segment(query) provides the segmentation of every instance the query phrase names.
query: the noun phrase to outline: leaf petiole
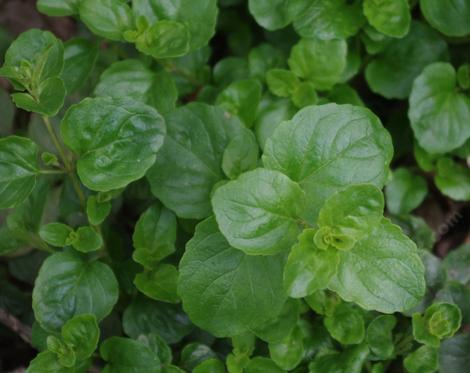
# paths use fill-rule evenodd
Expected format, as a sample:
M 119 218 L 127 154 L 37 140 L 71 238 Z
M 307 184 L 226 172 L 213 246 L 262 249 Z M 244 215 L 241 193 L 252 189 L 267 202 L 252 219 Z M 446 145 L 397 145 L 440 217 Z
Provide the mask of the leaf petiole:
M 81 188 L 80 183 L 75 173 L 72 165 L 66 155 L 65 151 L 55 133 L 49 118 L 43 115 L 43 120 L 45 124 L 46 128 L 53 143 L 58 152 L 61 159 L 65 167 L 65 169 L 70 178 L 74 189 L 80 201 L 81 206 L 85 208 L 86 202 L 85 196 Z

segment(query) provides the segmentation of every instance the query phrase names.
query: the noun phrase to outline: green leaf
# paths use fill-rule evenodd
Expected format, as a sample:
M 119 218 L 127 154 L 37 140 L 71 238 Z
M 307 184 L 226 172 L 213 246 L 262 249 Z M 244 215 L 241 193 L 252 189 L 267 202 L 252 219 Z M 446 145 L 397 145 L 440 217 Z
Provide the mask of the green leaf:
M 294 73 L 288 70 L 276 68 L 268 71 L 266 75 L 266 82 L 270 92 L 277 96 L 282 97 L 290 97 L 294 92 L 297 88 L 300 83 L 298 79 Z
M 360 37 L 368 54 L 375 55 L 383 51 L 394 39 L 391 37 L 387 36 L 382 33 L 378 31 L 373 27 L 367 24 L 363 28 L 363 33 L 360 34 Z
M 428 329 L 427 321 L 424 316 L 418 313 L 414 313 L 412 317 L 413 336 L 415 340 L 426 345 L 434 348 L 438 348 L 440 344 L 440 339 L 436 336 L 431 334 Z
M 333 88 L 329 93 L 327 98 L 332 102 L 339 104 L 349 104 L 357 106 L 365 106 L 361 98 L 355 89 L 350 86 L 346 84 L 336 84 Z
M 39 172 L 38 157 L 38 150 L 37 145 L 27 138 L 15 136 L 10 136 L 0 139 L 0 209 L 15 207 L 24 201 L 31 193 L 36 183 L 36 179 Z
M 78 89 L 86 82 L 94 67 L 98 56 L 98 44 L 83 38 L 75 38 L 68 41 L 64 44 L 64 68 L 61 75 L 62 81 L 63 79 L 68 95 L 74 92 Z
M 366 340 L 372 353 L 381 360 L 387 360 L 393 358 L 395 349 L 392 331 L 396 327 L 397 319 L 392 315 L 380 315 L 373 319 L 370 323 L 367 328 Z
M 365 322 L 361 311 L 351 304 L 346 303 L 342 303 L 336 306 L 331 314 L 327 314 L 324 320 L 324 325 L 333 338 L 345 345 L 361 343 L 365 337 Z
M 226 362 L 227 369 L 229 372 L 240 373 L 244 372 L 244 369 L 246 365 L 247 365 L 249 361 L 249 357 L 246 355 L 242 355 L 238 356 L 233 353 L 227 355 Z
M 233 355 L 238 356 L 244 355 L 247 356 L 251 356 L 255 348 L 256 339 L 255 335 L 251 332 L 247 332 L 231 338 Z
M 346 61 L 346 65 L 343 71 L 341 79 L 341 83 L 346 83 L 350 81 L 355 77 L 361 72 L 363 62 L 362 59 L 362 53 L 361 44 L 358 38 L 348 39 L 348 51 Z M 364 106 L 362 103 L 357 106 Z M 344 84 L 342 86 L 344 89 Z
M 167 365 L 162 367 L 163 370 L 161 371 L 164 373 L 185 373 L 185 371 L 184 371 L 178 367 L 174 365 Z
M 257 117 L 255 124 L 255 134 L 261 149 L 264 149 L 266 141 L 272 134 L 277 127 L 285 120 L 290 120 L 297 110 L 290 100 L 265 97 L 259 107 Z
M 58 338 L 52 335 L 48 336 L 46 341 L 48 350 L 56 354 L 57 359 L 62 366 L 67 367 L 74 367 L 77 360 L 74 352 L 71 347 L 65 344 Z
M 428 224 L 422 218 L 410 215 L 406 215 L 404 216 L 396 216 L 392 217 L 392 222 L 400 226 L 405 234 L 411 238 L 416 244 L 418 248 L 424 250 L 431 251 L 436 241 L 436 236 L 434 232 Z
M 298 300 L 288 299 L 284 305 L 283 308 L 277 317 L 272 321 L 254 329 L 253 331 L 257 337 L 269 343 L 273 343 L 280 342 L 287 337 L 298 323 L 300 310 L 300 304 Z
M 78 13 L 78 7 L 80 0 L 38 0 L 36 5 L 38 10 L 42 13 L 52 17 L 70 16 Z
M 134 31 L 126 32 L 124 36 L 128 41 L 135 42 L 137 50 L 143 53 L 151 56 L 156 59 L 173 58 L 182 56 L 188 53 L 190 48 L 190 36 L 188 27 L 184 23 L 168 20 L 161 20 L 145 30 L 141 33 L 138 31 Z
M 322 354 L 318 354 L 309 365 L 309 373 L 323 373 L 327 372 L 350 373 L 362 373 L 362 368 L 369 354 L 369 350 L 366 344 L 361 344 L 356 346 L 346 348 L 341 353 L 337 352 Z
M 458 91 L 455 69 L 448 63 L 435 63 L 426 67 L 414 82 L 409 102 L 410 103 L 409 116 L 415 136 L 422 148 L 430 153 L 446 153 L 463 145 L 470 136 L 470 128 L 467 124 L 467 119 L 470 114 L 470 97 Z
M 297 108 L 302 108 L 308 106 L 317 104 L 318 100 L 318 96 L 313 83 L 309 82 L 301 82 L 294 91 L 292 95 L 292 101 Z
M 158 356 L 160 361 L 162 365 L 167 365 L 171 364 L 172 358 L 172 351 L 170 347 L 166 342 L 166 341 L 156 334 L 151 333 L 147 335 L 139 335 L 138 340 L 148 346 Z
M 213 70 L 213 79 L 217 86 L 224 87 L 224 88 L 231 83 L 236 81 L 245 79 L 249 77 L 250 73 L 247 61 L 245 58 L 237 57 L 227 57 L 217 62 Z
M 187 315 L 181 310 L 180 306 L 174 304 L 158 302 L 144 297 L 139 296 L 125 309 L 123 316 L 123 328 L 125 333 L 129 336 L 135 339 L 142 335 L 147 335 L 153 333 L 158 335 L 163 338 L 166 342 L 171 344 L 178 343 L 184 337 L 193 331 L 193 326 Z
M 317 314 L 322 315 L 330 314 L 334 311 L 335 307 L 341 303 L 341 299 L 335 294 L 329 291 L 319 290 L 305 298 L 305 300 L 309 307 L 317 313 Z
M 413 335 L 418 342 L 434 347 L 439 347 L 440 341 L 442 339 L 449 338 L 453 336 L 461 326 L 462 316 L 460 309 L 454 304 L 441 302 L 443 303 L 435 303 L 428 307 L 423 315 L 417 313 L 413 315 Z
M 211 215 L 210 194 L 214 185 L 225 178 L 222 169 L 222 160 L 225 149 L 232 139 L 247 131 L 237 118 L 226 118 L 222 109 L 199 103 L 192 103 L 178 109 L 166 116 L 168 132 L 163 145 L 158 154 L 156 162 L 147 174 L 153 193 L 163 204 L 175 212 L 177 216 L 190 219 L 200 219 Z
M 417 250 L 425 267 L 425 278 L 427 287 L 431 289 L 438 289 L 443 286 L 447 279 L 447 274 L 445 270 L 442 266 L 442 261 L 431 253 L 427 251 L 423 250 Z
M 339 256 L 336 250 L 321 250 L 315 246 L 314 241 L 315 230 L 311 229 L 305 229 L 299 237 L 299 242 L 293 246 L 284 269 L 284 285 L 289 296 L 295 298 L 300 298 L 305 297 L 315 292 L 326 288 L 331 278 L 335 275 L 339 261 Z
M 414 79 L 419 75 L 426 66 L 434 62 L 445 59 L 447 54 L 447 45 L 440 35 L 435 31 L 421 22 L 413 21 L 411 25 L 410 31 L 404 38 L 392 40 L 367 66 L 365 72 L 365 76 L 368 84 L 372 91 L 387 98 L 405 99 L 409 96 Z
M 31 361 L 29 366 L 26 371 L 26 373 L 75 373 L 76 371 L 74 367 L 68 368 L 61 365 L 58 360 L 56 354 L 50 351 L 45 351 L 40 353 Z
M 465 160 L 470 157 L 470 139 L 468 139 L 462 146 L 458 148 L 451 152 L 452 154 L 460 158 Z M 470 71 L 470 65 L 468 65 L 469 69 Z M 469 74 L 469 78 L 470 80 L 470 76 Z M 460 81 L 459 84 L 461 84 Z
M 382 193 L 378 188 L 371 184 L 358 184 L 349 186 L 343 190 L 335 193 L 326 200 L 319 214 L 317 223 L 321 231 L 328 230 L 328 234 L 322 237 L 326 246 L 332 246 L 340 250 L 347 250 L 351 249 L 355 242 L 369 233 L 380 223 L 383 216 L 384 200 Z
M 147 296 L 153 299 L 171 303 L 179 303 L 179 298 L 177 294 L 177 290 L 178 270 L 172 265 L 166 264 L 162 264 L 152 271 L 145 271 L 136 275 L 134 283 L 138 290 Z
M 274 373 L 282 373 L 286 372 L 279 367 L 270 359 L 265 357 L 257 356 L 250 360 L 248 364 L 244 369 L 244 372 L 249 373 L 263 373 L 267 372 Z
M 151 351 L 149 347 L 142 343 L 128 338 L 118 337 L 111 337 L 102 343 L 100 347 L 100 355 L 107 363 L 102 372 L 105 373 L 136 373 L 140 372 L 157 373 L 161 372 L 160 363 L 157 355 Z
M 62 107 L 63 106 L 66 93 L 66 89 L 64 83 L 61 78 L 53 77 L 41 82 L 35 90 L 36 97 L 28 93 L 15 93 L 11 96 L 16 106 L 27 111 L 37 113 L 46 116 L 55 116 Z
M 99 36 L 116 41 L 124 41 L 123 35 L 125 31 L 132 29 L 134 25 L 134 21 L 131 9 L 130 8 L 127 3 L 119 0 L 81 0 L 79 4 L 79 13 L 81 21 L 94 33 Z
M 232 179 L 234 179 L 244 172 L 254 169 L 258 166 L 259 158 L 259 148 L 254 135 L 251 131 L 243 131 L 242 133 L 231 140 L 224 151 L 222 161 L 222 168 L 226 176 Z
M 250 76 L 264 82 L 265 75 L 269 70 L 282 67 L 285 63 L 285 56 L 281 50 L 271 45 L 272 44 L 262 43 L 251 50 L 248 56 L 248 65 Z
M 55 154 L 47 152 L 43 152 L 42 154 L 41 152 L 41 159 L 43 163 L 47 166 L 51 166 L 55 167 L 59 166 L 59 162 L 57 157 Z
M 27 246 L 34 247 L 46 250 L 49 249 L 37 235 L 43 219 L 47 219 L 47 211 L 48 199 L 51 195 L 50 184 L 47 178 L 39 178 L 31 193 L 26 200 L 17 206 L 6 218 L 6 224 L 2 227 L 6 236 L 4 239 L 10 240 L 5 245 L 7 248 L 13 250 Z
M 438 350 L 435 348 L 427 346 L 421 346 L 416 350 L 412 353 L 405 357 L 404 362 L 405 367 L 409 373 L 433 373 L 437 371 L 439 367 Z
M 192 373 L 225 373 L 225 365 L 220 360 L 213 358 L 206 360 L 196 366 L 192 371 Z
M 0 74 L 8 78 L 17 91 L 26 92 L 12 94 L 12 98 L 16 105 L 24 110 L 36 112 L 48 116 L 54 116 L 63 105 L 66 92 L 64 84 L 60 77 L 64 63 L 63 58 L 64 50 L 62 42 L 55 37 L 51 32 L 32 29 L 21 34 L 10 46 L 5 55 L 5 63 L 0 70 Z
M 258 169 L 242 174 L 237 180 L 231 181 L 217 188 L 212 198 L 212 202 L 216 219 L 221 231 L 232 246 L 250 255 L 271 255 L 285 250 L 293 244 L 300 231 L 299 218 L 304 208 L 304 194 L 299 185 L 280 172 L 258 168 Z
M 427 152 L 415 141 L 414 143 L 413 152 L 416 161 L 418 165 L 422 170 L 426 172 L 430 172 L 435 170 L 435 164 L 437 160 L 440 156 L 439 154 L 431 154 Z
M 371 0 L 365 0 L 363 4 L 364 15 L 366 16 L 370 24 L 376 28 L 380 32 L 391 37 L 402 38 L 408 33 L 410 27 L 411 19 L 410 8 L 407 0 L 387 0 L 383 1 Z
M 459 87 L 464 90 L 468 90 L 470 87 L 470 64 L 462 64 L 457 70 L 457 79 Z M 468 141 L 467 144 L 467 149 L 470 145 Z
M 156 108 L 161 114 L 165 114 L 174 110 L 176 104 L 178 93 L 173 78 L 165 71 L 154 72 L 143 64 L 140 60 L 130 59 L 113 63 L 100 75 L 100 80 L 95 88 L 94 93 L 97 96 L 108 96 L 118 98 L 131 97 L 135 100 L 140 101 Z
M 287 370 L 291 370 L 298 366 L 302 359 L 304 354 L 304 347 L 302 341 L 302 335 L 300 327 L 296 327 L 289 335 L 280 342 L 272 343 L 268 345 L 271 359 L 281 368 Z
M 89 358 L 94 352 L 98 344 L 100 330 L 95 316 L 91 314 L 82 314 L 74 317 L 64 324 L 61 330 L 62 341 L 74 351 L 78 360 L 83 360 Z
M 26 283 L 33 285 L 38 273 L 41 266 L 47 255 L 46 253 L 38 250 L 30 253 L 13 258 L 9 259 L 8 268 L 10 273 L 13 277 Z
M 98 195 L 91 195 L 87 200 L 86 211 L 89 223 L 96 226 L 102 224 L 111 211 L 112 206 L 110 201 L 105 201 L 101 202 L 97 196 Z
M 63 55 L 64 49 L 61 41 L 54 36 L 51 32 L 34 29 L 30 29 L 19 36 L 10 46 L 5 54 L 4 65 L 0 70 L 0 74 L 9 72 L 13 69 L 13 74 L 6 74 L 17 90 L 24 90 L 35 91 L 41 82 L 51 78 L 57 77 L 61 74 L 63 67 Z
M 80 227 L 75 231 L 76 236 L 71 244 L 77 250 L 81 252 L 86 253 L 98 250 L 103 246 L 103 240 L 100 234 L 93 228 L 88 226 Z
M 136 224 L 133 235 L 133 243 L 135 250 L 133 254 L 133 259 L 148 269 L 156 268 L 160 261 L 175 251 L 176 232 L 177 226 L 175 214 L 159 204 L 154 204 L 145 211 L 139 218 Z
M 162 145 L 166 130 L 164 120 L 157 111 L 146 105 L 125 99 L 104 98 L 87 98 L 70 108 L 61 122 L 61 134 L 65 144 L 80 157 L 77 163 L 77 169 L 80 179 L 88 188 L 98 191 L 107 191 L 124 187 L 131 182 L 140 179 L 155 161 L 157 152 Z
M 2 226 L 0 229 L 0 255 L 5 255 L 16 251 L 25 246 L 27 244 L 21 238 L 16 235 L 14 231 L 10 230 L 7 226 Z
M 101 320 L 110 313 L 118 298 L 118 283 L 111 269 L 105 264 L 97 261 L 91 262 L 86 261 L 79 253 L 67 251 L 54 254 L 45 260 L 38 275 L 33 292 L 33 308 L 36 319 L 45 330 L 52 331 L 58 331 L 66 321 L 76 315 L 86 313 L 94 314 L 97 320 Z
M 59 223 L 51 223 L 42 226 L 39 231 L 39 235 L 44 241 L 53 246 L 60 247 L 64 247 L 68 245 L 68 239 L 71 233 L 75 232 L 72 228 L 65 224 Z
M 304 219 L 313 224 L 324 201 L 334 193 L 350 184 L 370 183 L 382 188 L 387 176 L 388 168 L 393 153 L 390 135 L 382 126 L 378 118 L 367 109 L 348 105 L 327 104 L 325 105 L 308 107 L 299 111 L 291 121 L 281 123 L 266 143 L 263 158 L 265 167 L 283 172 L 294 181 L 298 182 L 306 194 Z
M 453 250 L 448 253 L 443 260 L 443 266 L 446 270 L 449 278 L 460 282 L 461 283 L 466 284 L 470 282 L 470 272 L 468 271 L 468 267 L 470 264 L 470 244 L 463 244 L 463 245 Z
M 266 29 L 271 31 L 283 28 L 289 24 L 291 20 L 288 10 L 289 0 L 249 0 L 248 6 L 251 14 L 255 19 L 257 23 Z
M 470 323 L 470 284 L 463 284 L 458 282 L 452 281 L 448 281 L 436 294 L 435 299 L 440 302 L 452 303 L 456 305 L 460 308 L 462 315 L 462 324 L 465 325 Z
M 294 20 L 293 25 L 298 34 L 305 38 L 310 38 L 314 37 L 325 40 L 338 39 L 346 38 L 355 35 L 364 23 L 365 19 L 362 14 L 362 1 L 356 0 L 349 1 L 347 0 L 294 0 L 289 2 L 289 11 Z
M 470 17 L 470 4 L 466 1 L 458 1 L 450 4 L 437 0 L 420 0 L 420 5 L 421 11 L 427 21 L 435 28 L 447 36 L 461 37 L 470 34 L 470 25 L 468 21 Z
M 328 285 L 330 289 L 336 292 L 345 300 L 349 302 L 355 302 L 363 308 L 369 310 L 375 310 L 385 313 L 408 310 L 419 302 L 425 293 L 424 267 L 417 253 L 416 245 L 406 236 L 401 232 L 400 228 L 392 224 L 385 219 L 370 234 L 361 240 L 349 251 L 340 251 L 340 262 L 337 274 Z
M 467 333 L 463 333 L 442 342 L 439 353 L 439 362 L 442 372 L 462 373 L 466 373 L 470 364 L 470 357 L 468 353 L 470 346 L 470 335 Z
M 302 39 L 292 48 L 288 62 L 290 68 L 294 74 L 301 78 L 309 80 L 319 90 L 328 90 L 332 88 L 334 84 L 339 82 L 346 65 L 347 47 L 346 41 L 342 39 L 332 40 L 308 39 Z
M 181 350 L 180 365 L 185 371 L 191 371 L 198 365 L 203 361 L 214 358 L 217 356 L 211 348 L 205 344 L 197 342 L 193 342 L 188 344 Z
M 197 342 L 193 342 L 188 344 L 182 349 L 181 353 L 180 366 L 186 371 L 190 371 L 192 372 L 194 368 L 202 362 L 206 360 L 215 359 L 217 356 L 213 350 L 208 346 L 202 343 Z
M 393 214 L 408 214 L 422 203 L 428 192 L 426 180 L 422 177 L 413 173 L 412 171 L 406 168 L 398 168 L 393 173 L 393 178 L 386 186 L 385 192 L 388 211 Z
M 170 20 L 185 24 L 189 28 L 190 42 L 190 52 L 207 45 L 215 32 L 216 21 L 218 11 L 217 4 L 217 0 L 181 0 L 177 2 L 173 2 L 154 0 L 135 0 L 132 5 L 135 16 L 141 16 L 145 17 L 149 24 L 153 24 L 158 20 Z
M 447 157 L 443 157 L 438 160 L 437 165 L 437 173 L 435 176 L 435 183 L 439 190 L 444 194 L 455 200 L 464 201 L 470 200 L 470 169 L 467 167 L 458 163 Z
M 252 127 L 258 106 L 261 99 L 261 85 L 256 79 L 247 79 L 238 81 L 231 84 L 218 95 L 216 102 L 217 105 L 222 107 L 226 112 L 239 117 L 244 124 L 248 127 Z
M 51 223 L 40 227 L 39 235 L 42 239 L 52 246 L 63 247 L 71 245 L 77 250 L 85 253 L 97 250 L 103 245 L 103 240 L 99 234 L 91 227 L 80 227 L 75 232 L 72 228 L 65 224 L 57 223 Z
M 214 218 L 210 218 L 197 225 L 195 236 L 189 241 L 179 267 L 180 273 L 178 288 L 178 294 L 182 297 L 183 307 L 195 324 L 217 336 L 233 336 L 244 332 L 251 328 L 256 328 L 273 319 L 279 314 L 286 299 L 282 284 L 282 272 L 284 261 L 283 256 L 249 256 L 231 247 L 219 231 Z
M 370 372 L 373 373 L 385 373 L 385 368 L 384 363 L 380 362 L 379 362 L 372 365 L 371 368 Z

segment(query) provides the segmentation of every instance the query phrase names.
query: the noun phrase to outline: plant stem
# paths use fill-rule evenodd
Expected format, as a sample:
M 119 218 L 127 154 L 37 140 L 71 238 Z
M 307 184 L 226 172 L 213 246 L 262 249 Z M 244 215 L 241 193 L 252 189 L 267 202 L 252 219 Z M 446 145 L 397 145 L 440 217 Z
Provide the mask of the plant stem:
M 83 207 L 85 206 L 86 202 L 85 196 L 80 186 L 80 183 L 74 171 L 74 168 L 66 155 L 65 151 L 56 135 L 49 118 L 44 116 L 43 115 L 43 120 L 45 124 L 50 137 L 54 145 L 57 150 L 66 170 L 67 174 L 69 175 L 70 179 L 82 206 Z
M 9 313 L 4 309 L 0 307 L 0 322 L 21 337 L 26 343 L 31 344 L 31 328 L 23 323 L 13 315 Z
M 57 174 L 62 174 L 66 172 L 62 170 L 39 170 L 40 174 L 50 175 Z
M 35 245 L 37 249 L 38 249 L 51 254 L 55 253 L 56 251 L 52 248 L 44 241 L 37 235 L 33 235 L 31 238 L 31 241 L 32 245 Z

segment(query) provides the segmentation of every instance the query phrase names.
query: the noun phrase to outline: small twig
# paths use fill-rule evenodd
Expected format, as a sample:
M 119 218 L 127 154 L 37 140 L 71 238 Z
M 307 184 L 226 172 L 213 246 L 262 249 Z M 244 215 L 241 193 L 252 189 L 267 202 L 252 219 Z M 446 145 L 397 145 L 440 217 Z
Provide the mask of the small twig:
M 19 367 L 13 370 L 8 372 L 9 373 L 23 373 L 27 370 L 23 367 Z
M 31 345 L 31 327 L 24 324 L 17 318 L 2 308 L 0 308 L 0 323 L 1 323 L 10 329 L 14 332 L 22 339 L 27 343 Z

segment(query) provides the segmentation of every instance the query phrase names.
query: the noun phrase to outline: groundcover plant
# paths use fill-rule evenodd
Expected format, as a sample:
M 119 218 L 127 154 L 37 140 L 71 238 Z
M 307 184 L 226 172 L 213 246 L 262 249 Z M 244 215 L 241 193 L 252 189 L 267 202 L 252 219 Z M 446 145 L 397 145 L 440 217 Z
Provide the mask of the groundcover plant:
M 61 17 L 73 26 L 73 38 L 63 40 L 49 30 L 31 27 L 18 35 L 0 28 L 1 75 L 0 104 L 0 346 L 0 370 L 34 373 L 110 372 L 129 373 L 253 373 L 470 372 L 470 231 L 470 1 L 400 0 L 38 0 L 35 5 L 45 20 Z

